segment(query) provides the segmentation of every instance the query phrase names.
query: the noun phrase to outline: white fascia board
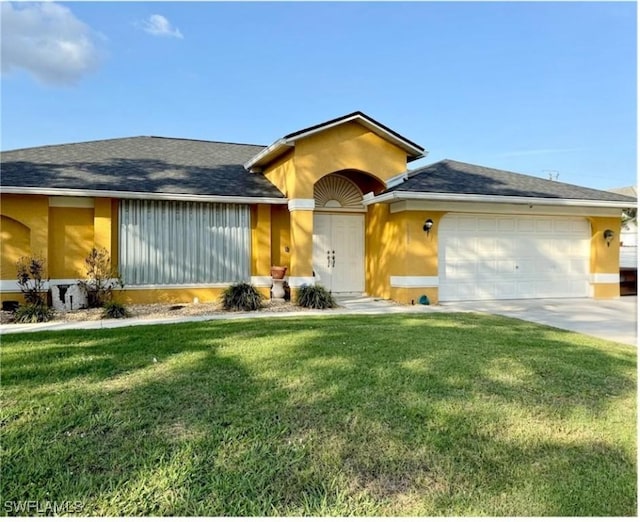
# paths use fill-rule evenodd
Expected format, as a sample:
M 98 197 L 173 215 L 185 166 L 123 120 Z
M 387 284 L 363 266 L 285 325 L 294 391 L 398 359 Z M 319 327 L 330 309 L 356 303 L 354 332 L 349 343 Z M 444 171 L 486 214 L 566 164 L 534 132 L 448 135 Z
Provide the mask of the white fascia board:
M 386 184 L 386 188 L 388 189 L 392 188 L 401 184 L 408 179 L 408 171 L 407 173 L 406 171 L 393 177 L 388 179 L 385 184 Z
M 385 136 L 387 140 L 392 142 L 399 146 L 408 152 L 410 152 L 417 156 L 415 159 L 419 159 L 425 156 L 427 152 L 398 137 L 361 115 L 356 114 L 351 116 L 313 129 L 301 134 L 296 135 L 286 140 L 286 143 L 293 145 L 296 141 L 326 130 L 352 121 L 356 121 L 377 134 Z
M 575 199 L 549 198 L 514 196 L 480 195 L 474 194 L 410 192 L 406 191 L 394 191 L 394 192 L 383 194 L 362 202 L 367 205 L 376 203 L 389 202 L 400 200 L 419 200 L 442 201 L 450 201 L 476 203 L 509 203 L 539 205 L 554 205 L 584 207 L 622 208 L 637 208 L 637 202 L 628 202 L 593 200 Z
M 253 172 L 255 172 L 254 166 L 264 160 L 271 156 L 275 156 L 279 155 L 284 148 L 289 148 L 293 147 L 293 143 L 288 142 L 283 139 L 279 139 L 261 151 L 243 165 L 246 170 Z
M 390 214 L 409 211 L 430 212 L 434 211 L 451 212 L 459 212 L 479 214 L 535 215 L 577 216 L 592 217 L 620 217 L 620 208 L 604 208 L 565 206 L 561 205 L 541 205 L 506 203 L 490 203 L 443 201 L 413 200 L 396 200 L 389 205 Z
M 29 187 L 3 187 L 0 189 L 0 193 L 9 194 L 88 197 L 94 197 L 128 199 L 159 200 L 185 201 L 204 202 L 248 204 L 262 203 L 263 204 L 285 204 L 289 201 L 285 198 L 230 196 L 204 195 L 181 194 L 173 193 L 154 193 L 122 191 L 100 190 L 67 189 Z

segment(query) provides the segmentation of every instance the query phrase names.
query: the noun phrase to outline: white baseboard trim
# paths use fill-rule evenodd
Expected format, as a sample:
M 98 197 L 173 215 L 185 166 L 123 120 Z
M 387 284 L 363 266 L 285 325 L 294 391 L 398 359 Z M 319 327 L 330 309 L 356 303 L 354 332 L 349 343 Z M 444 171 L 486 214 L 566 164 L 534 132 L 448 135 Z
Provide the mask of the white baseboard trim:
M 289 277 L 289 284 L 291 288 L 298 288 L 304 285 L 308 285 L 311 286 L 315 284 L 315 279 L 312 275 L 311 277 Z
M 270 288 L 272 285 L 272 278 L 269 276 L 251 276 L 251 284 L 256 287 L 265 287 Z
M 0 280 L 0 291 L 5 292 L 20 292 L 20 288 L 16 280 Z M 48 291 L 51 286 L 58 285 L 68 285 L 77 284 L 79 280 L 77 279 L 52 279 L 44 283 L 44 289 Z
M 416 288 L 439 287 L 439 276 L 390 276 L 390 286 L 396 288 Z
M 620 277 L 619 273 L 594 273 L 590 275 L 590 282 L 593 284 L 603 283 L 604 284 L 618 284 L 620 281 Z

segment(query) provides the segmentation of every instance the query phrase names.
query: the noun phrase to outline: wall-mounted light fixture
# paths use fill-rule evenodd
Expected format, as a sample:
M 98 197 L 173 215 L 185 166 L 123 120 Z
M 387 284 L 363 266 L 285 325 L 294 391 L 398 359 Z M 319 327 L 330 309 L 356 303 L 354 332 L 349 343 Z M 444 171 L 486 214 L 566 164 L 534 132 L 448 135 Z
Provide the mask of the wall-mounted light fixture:
M 610 244 L 614 237 L 614 231 L 610 229 L 606 229 L 603 234 L 603 236 L 609 248 Z
M 424 224 L 423 227 L 423 231 L 425 231 L 429 236 L 430 231 L 432 228 L 434 223 L 432 219 L 427 219 Z

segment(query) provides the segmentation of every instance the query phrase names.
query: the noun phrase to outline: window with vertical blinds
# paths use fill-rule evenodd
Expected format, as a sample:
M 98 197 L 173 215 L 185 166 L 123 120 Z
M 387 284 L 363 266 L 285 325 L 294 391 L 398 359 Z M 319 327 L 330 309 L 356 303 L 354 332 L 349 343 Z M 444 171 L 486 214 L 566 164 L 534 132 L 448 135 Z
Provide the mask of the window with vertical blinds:
M 126 285 L 198 284 L 229 283 L 250 279 L 250 211 L 248 205 L 169 201 L 121 200 L 119 208 L 119 263 L 121 274 Z

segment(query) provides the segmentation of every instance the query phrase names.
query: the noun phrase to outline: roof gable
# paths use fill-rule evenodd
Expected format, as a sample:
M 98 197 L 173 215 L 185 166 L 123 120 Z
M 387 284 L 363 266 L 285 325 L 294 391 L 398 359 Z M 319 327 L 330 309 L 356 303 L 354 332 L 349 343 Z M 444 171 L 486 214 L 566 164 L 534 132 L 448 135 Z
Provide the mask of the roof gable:
M 360 111 L 352 113 L 291 133 L 276 141 L 245 163 L 244 167 L 250 170 L 258 170 L 267 165 L 295 146 L 296 141 L 324 132 L 332 128 L 352 122 L 359 124 L 388 142 L 392 143 L 407 153 L 407 161 L 412 161 L 423 157 L 426 151 L 423 147 L 408 139 Z

